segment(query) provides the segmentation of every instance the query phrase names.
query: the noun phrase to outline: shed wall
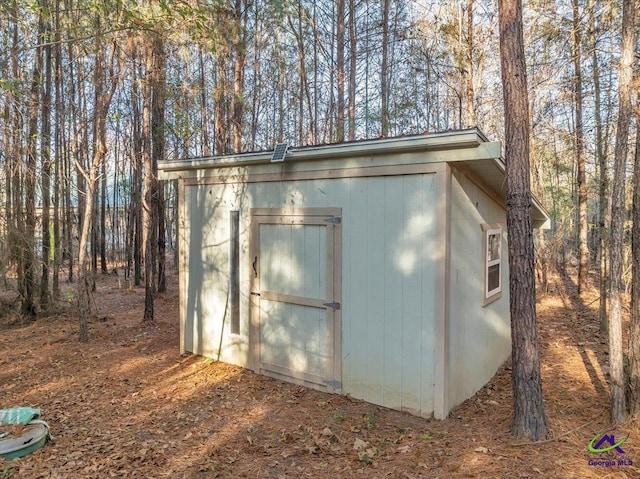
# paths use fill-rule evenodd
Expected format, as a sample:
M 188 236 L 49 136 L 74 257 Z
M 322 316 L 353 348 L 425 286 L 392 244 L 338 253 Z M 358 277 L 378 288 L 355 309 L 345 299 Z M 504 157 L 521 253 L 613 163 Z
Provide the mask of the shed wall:
M 342 231 L 342 298 L 342 392 L 377 404 L 425 415 L 431 414 L 434 407 L 434 367 L 437 264 L 441 259 L 442 245 L 438 245 L 438 185 L 436 173 L 274 182 L 236 183 L 185 186 L 184 199 L 185 223 L 182 230 L 183 245 L 186 251 L 183 284 L 185 312 L 184 350 L 249 368 L 248 353 L 250 263 L 249 252 L 249 208 L 280 208 L 341 207 L 343 212 Z M 240 335 L 230 334 L 230 316 L 227 301 L 229 269 L 229 210 L 240 209 Z
M 241 327 L 240 334 L 231 334 L 231 309 L 228 303 L 230 262 L 230 211 L 241 208 L 239 199 L 243 196 L 244 187 L 238 184 L 226 185 L 205 185 L 185 186 L 183 190 L 183 209 L 185 221 L 181 224 L 181 245 L 184 264 L 181 273 L 181 298 L 183 303 L 184 325 L 182 350 L 241 366 L 248 367 L 248 322 L 248 275 L 240 274 L 240 309 Z M 240 212 L 240 258 L 241 270 L 245 269 L 248 258 L 248 217 Z
M 454 169 L 451 188 L 451 209 L 449 297 L 449 403 L 451 407 L 458 405 L 485 385 L 509 356 L 511 347 L 510 332 L 508 256 L 505 210 L 492 199 L 462 172 Z M 484 289 L 484 278 L 483 233 L 481 224 L 501 224 L 503 229 L 501 274 L 502 278 L 502 297 L 483 307 Z

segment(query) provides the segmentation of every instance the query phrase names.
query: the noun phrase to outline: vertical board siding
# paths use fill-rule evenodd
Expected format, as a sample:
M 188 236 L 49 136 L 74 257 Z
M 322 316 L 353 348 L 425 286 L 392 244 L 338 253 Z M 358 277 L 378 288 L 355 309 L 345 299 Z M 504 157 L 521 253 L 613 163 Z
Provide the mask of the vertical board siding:
M 405 276 L 403 283 L 403 297 L 402 366 L 404 372 L 420 367 L 421 372 L 419 383 L 404 373 L 402 384 L 402 396 L 404 408 L 420 412 L 430 412 L 433 408 L 434 361 L 435 341 L 434 331 L 436 278 L 435 269 L 436 258 L 432 253 L 442 245 L 436 244 L 435 217 L 438 213 L 435 209 L 436 175 L 412 178 L 406 177 L 407 182 L 412 183 L 408 189 L 412 193 L 407 199 L 406 211 L 407 213 L 404 252 L 410 252 L 410 256 L 404 260 L 405 264 L 412 264 L 414 268 L 423 267 L 419 274 L 419 279 Z M 433 268 L 433 273 L 423 268 Z
M 346 202 L 349 206 L 343 210 L 343 362 L 342 367 L 343 391 L 361 398 L 367 395 L 367 371 L 370 361 L 375 362 L 379 357 L 370 358 L 364 350 L 364 345 L 359 349 L 352 346 L 359 342 L 363 343 L 368 340 L 369 307 L 370 303 L 368 294 L 363 294 L 368 288 L 364 265 L 371 264 L 371 243 L 362 239 L 368 237 L 369 219 L 369 181 L 357 181 L 350 184 L 348 189 L 349 197 Z M 365 319 L 356 322 L 357 316 Z
M 202 239 L 195 232 L 188 242 L 190 275 L 187 320 L 193 334 L 193 352 L 248 367 L 249 291 L 252 271 L 248 242 L 250 208 L 342 207 L 342 392 L 374 403 L 429 416 L 433 410 L 434 344 L 436 265 L 439 259 L 436 228 L 437 222 L 436 174 L 411 175 L 254 183 L 239 185 L 192 186 L 187 188 L 187 215 L 193 232 L 202 224 Z M 282 232 L 273 232 L 280 246 L 272 245 L 268 253 L 263 248 L 261 261 L 285 265 L 291 260 L 287 244 L 304 258 L 295 268 L 281 268 L 278 284 L 290 287 L 290 294 L 313 297 L 315 291 L 324 290 L 323 276 L 311 266 L 327 259 L 313 249 L 323 252 L 323 236 L 307 229 L 302 237 L 291 236 L 291 228 L 288 237 Z M 231 337 L 222 330 L 225 321 L 224 302 L 227 287 L 228 243 L 228 208 L 240 209 L 241 251 L 240 294 L 241 334 Z M 308 363 L 315 372 L 323 362 L 321 333 L 296 329 L 296 349 L 290 355 Z M 271 313 L 295 318 L 298 313 L 279 306 Z M 271 341 L 277 341 L 277 332 L 266 330 L 263 348 Z M 283 328 L 296 328 L 281 318 Z M 261 278 L 265 283 L 270 289 L 269 279 Z M 272 360 L 286 361 L 278 356 Z
M 504 209 L 498 205 L 462 173 L 456 172 L 452 181 L 450 289 L 450 321 L 451 333 L 449 358 L 450 364 L 449 401 L 451 406 L 458 404 L 481 388 L 494 374 L 507 358 L 510 352 L 508 264 L 506 234 L 506 218 Z M 502 258 L 502 297 L 482 308 L 484 284 L 483 235 L 481 224 L 499 223 L 503 225 Z
M 245 188 L 240 185 L 194 185 L 184 187 L 184 214 L 187 219 L 184 230 L 182 247 L 186 252 L 185 276 L 183 285 L 185 309 L 184 349 L 188 351 L 234 364 L 247 366 L 248 296 L 247 252 L 248 248 L 248 221 L 241 208 Z M 229 278 L 229 258 L 231 234 L 229 226 L 229 213 L 230 209 L 240 209 L 240 305 L 240 335 L 229 337 L 231 330 L 231 306 L 228 302 Z
M 380 282 L 371 293 L 382 297 L 383 322 L 380 326 L 383 344 L 383 396 L 381 404 L 389 405 L 393 404 L 397 409 L 403 405 L 401 394 L 403 378 L 409 371 L 403 371 L 402 360 L 405 353 L 402 348 L 402 335 L 405 318 L 404 313 L 404 288 L 407 275 L 413 276 L 414 267 L 420 265 L 412 265 L 408 270 L 403 263 L 402 256 L 406 254 L 405 233 L 407 226 L 407 217 L 411 212 L 406 211 L 405 176 L 388 178 L 381 186 L 384 200 L 383 208 L 380 212 L 384 219 L 381 231 L 374 231 L 370 241 L 383 241 L 383 256 L 378 258 L 383 270 Z M 416 374 L 415 380 L 419 381 L 419 368 L 414 364 L 410 371 Z
M 263 297 L 267 291 L 283 294 L 316 299 L 325 299 L 327 295 L 326 266 L 327 256 L 327 226 L 291 224 L 260 224 L 259 229 L 260 254 L 259 261 L 260 290 Z M 326 378 L 329 353 L 327 338 L 327 309 L 273 301 L 260 298 L 260 360 L 264 362 L 297 372 L 307 373 Z
M 322 377 L 326 377 L 328 356 L 326 313 L 324 309 L 308 307 L 261 299 L 260 357 L 261 361 L 292 370 L 293 371 L 313 374 Z
M 435 252 L 436 199 L 435 175 L 425 174 L 412 176 L 378 177 L 298 182 L 283 188 L 287 205 L 299 207 L 316 206 L 343 206 L 343 378 L 343 392 L 379 404 L 429 415 L 433 407 L 433 380 L 435 263 L 437 259 Z
M 385 252 L 384 233 L 386 217 L 385 210 L 384 178 L 370 178 L 365 180 L 367 184 L 366 211 L 366 229 L 357 231 L 351 230 L 345 221 L 344 230 L 354 235 L 353 248 L 366 247 L 367 257 L 365 262 L 354 266 L 353 274 L 357 274 L 351 292 L 352 296 L 363 295 L 365 302 L 364 310 L 354 312 L 353 316 L 344 319 L 354 323 L 354 328 L 359 334 L 350 345 L 344 345 L 344 349 L 360 360 L 353 367 L 365 366 L 362 370 L 352 370 L 352 377 L 359 379 L 360 384 L 354 384 L 351 389 L 353 395 L 378 404 L 384 404 L 383 396 L 384 378 L 384 335 L 385 293 L 384 288 L 386 256 Z M 351 251 L 344 251 L 345 256 Z M 345 298 L 346 302 L 352 298 Z
M 299 239 L 303 243 L 300 245 L 304 261 L 302 265 L 302 279 L 298 294 L 305 297 L 322 298 L 327 298 L 327 292 L 326 268 L 327 254 L 327 236 L 326 227 L 320 226 L 311 226 L 309 225 L 304 227 L 303 234 Z
M 220 339 L 227 306 L 229 250 L 228 223 L 226 216 L 227 211 L 220 208 L 217 202 L 213 201 L 213 188 L 204 186 L 186 187 L 187 203 L 187 213 L 191 227 L 188 236 L 188 255 L 189 283 L 187 289 L 187 308 L 192 316 L 191 327 L 187 335 L 196 353 L 210 356 L 217 352 L 214 343 Z

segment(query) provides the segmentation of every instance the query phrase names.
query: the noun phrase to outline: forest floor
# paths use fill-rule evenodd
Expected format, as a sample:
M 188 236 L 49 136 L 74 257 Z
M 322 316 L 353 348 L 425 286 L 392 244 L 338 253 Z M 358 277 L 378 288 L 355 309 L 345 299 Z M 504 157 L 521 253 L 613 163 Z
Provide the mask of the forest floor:
M 77 317 L 67 311 L 26 324 L 16 323 L 4 306 L 0 313 L 0 408 L 27 406 L 40 408 L 55 439 L 31 455 L 11 461 L 0 459 L 0 478 L 101 478 L 108 477 L 175 478 L 448 478 L 640 478 L 640 427 L 632 421 L 610 432 L 618 440 L 630 434 L 623 446 L 624 456 L 588 452 L 589 441 L 609 428 L 606 340 L 599 332 L 596 313 L 598 300 L 595 291 L 580 300 L 570 279 L 554 277 L 547 294 L 539 296 L 538 313 L 541 332 L 543 388 L 550 439 L 536 445 L 514 438 L 509 431 L 512 411 L 510 369 L 506 363 L 487 386 L 454 411 L 446 421 L 423 419 L 342 396 L 325 394 L 260 376 L 243 369 L 194 356 L 179 355 L 178 299 L 174 277 L 169 292 L 157 297 L 155 325 L 142 324 L 143 290 L 122 288 L 114 275 L 100 276 L 95 301 L 98 314 L 90 321 L 89 344 L 79 344 Z

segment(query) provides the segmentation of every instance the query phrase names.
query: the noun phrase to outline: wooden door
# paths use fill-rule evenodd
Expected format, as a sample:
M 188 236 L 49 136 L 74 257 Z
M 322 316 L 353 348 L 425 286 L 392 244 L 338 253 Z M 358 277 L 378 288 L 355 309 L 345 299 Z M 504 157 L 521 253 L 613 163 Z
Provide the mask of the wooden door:
M 306 209 L 252 209 L 251 253 L 251 312 L 252 324 L 250 342 L 254 368 L 258 372 L 293 382 L 332 392 L 339 392 L 341 388 L 340 262 L 341 212 L 338 208 Z

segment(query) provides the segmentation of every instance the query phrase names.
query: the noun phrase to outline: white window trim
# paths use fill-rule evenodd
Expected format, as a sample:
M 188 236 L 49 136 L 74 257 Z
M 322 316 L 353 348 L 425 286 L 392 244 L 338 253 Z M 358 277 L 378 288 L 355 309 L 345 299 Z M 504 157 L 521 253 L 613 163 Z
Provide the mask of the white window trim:
M 497 224 L 482 225 L 483 235 L 483 268 L 484 272 L 483 291 L 483 307 L 502 297 L 503 279 L 502 267 L 503 255 L 502 247 L 503 235 L 503 229 L 501 225 Z M 489 261 L 489 236 L 498 236 L 499 244 L 499 258 Z M 499 274 L 498 281 L 498 286 L 492 290 L 488 291 L 489 281 L 489 268 L 498 265 L 498 270 Z

